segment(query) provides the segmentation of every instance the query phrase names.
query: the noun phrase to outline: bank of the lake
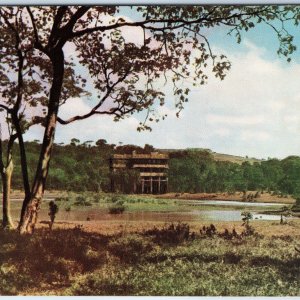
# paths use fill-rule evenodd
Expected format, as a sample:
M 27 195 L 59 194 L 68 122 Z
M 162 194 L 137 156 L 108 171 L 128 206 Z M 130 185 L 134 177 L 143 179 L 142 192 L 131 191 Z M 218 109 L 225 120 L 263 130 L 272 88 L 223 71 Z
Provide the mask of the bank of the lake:
M 296 200 L 290 195 L 281 196 L 276 194 L 267 192 L 259 193 L 259 196 L 255 198 L 254 197 L 250 200 L 243 200 L 244 193 L 240 192 L 236 192 L 232 193 L 168 193 L 156 196 L 157 198 L 166 199 L 173 199 L 196 200 L 212 200 L 235 201 L 253 202 L 262 203 L 277 203 L 294 204 Z M 245 196 L 251 195 L 255 196 L 258 191 L 247 191 Z

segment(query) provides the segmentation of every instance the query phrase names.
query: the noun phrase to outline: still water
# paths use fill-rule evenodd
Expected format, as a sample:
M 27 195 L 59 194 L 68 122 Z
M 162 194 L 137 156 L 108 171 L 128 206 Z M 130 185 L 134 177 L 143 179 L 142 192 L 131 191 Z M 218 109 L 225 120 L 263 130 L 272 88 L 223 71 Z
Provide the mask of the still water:
M 234 201 L 214 200 L 176 200 L 176 202 L 184 204 L 201 205 L 213 205 L 230 206 L 234 206 L 253 207 L 259 207 L 274 206 L 281 207 L 287 204 L 282 203 L 264 203 L 250 202 Z
M 228 210 L 224 211 L 218 210 L 195 210 L 188 212 L 125 212 L 122 214 L 108 214 L 107 211 L 99 209 L 92 209 L 94 210 L 74 211 L 67 212 L 63 211 L 60 211 L 57 216 L 57 221 L 84 221 L 88 220 L 93 221 L 147 221 L 170 222 L 212 221 L 241 221 L 242 218 L 241 214 L 244 210 Z M 253 213 L 253 220 L 280 220 L 280 215 L 270 215 L 257 213 Z M 46 210 L 41 210 L 39 214 L 39 220 L 48 220 L 49 218 Z M 17 211 L 13 214 L 17 217 Z
M 72 210 L 67 212 L 62 209 L 59 211 L 56 219 L 59 221 L 85 221 L 87 220 L 94 221 L 140 221 L 181 222 L 198 221 L 241 221 L 242 219 L 241 213 L 245 210 L 246 207 L 257 207 L 260 209 L 272 206 L 281 207 L 285 205 L 281 203 L 254 203 L 233 201 L 211 200 L 180 200 L 176 199 L 176 201 L 180 206 L 181 203 L 191 205 L 191 210 L 187 212 L 148 212 L 150 211 L 125 212 L 119 215 L 112 214 L 108 214 L 106 210 L 97 208 L 81 210 Z M 276 215 L 262 214 L 258 212 L 252 212 L 253 216 L 253 220 L 280 220 L 280 216 Z M 49 218 L 47 209 L 42 209 L 39 214 L 39 220 L 48 220 Z M 223 206 L 229 205 L 237 207 L 241 209 L 229 210 L 222 210 L 221 206 L 218 210 L 217 205 Z M 12 208 L 12 214 L 14 218 L 19 218 L 20 209 Z M 211 210 L 205 210 L 197 209 L 197 206 L 205 206 L 208 205 L 214 205 Z

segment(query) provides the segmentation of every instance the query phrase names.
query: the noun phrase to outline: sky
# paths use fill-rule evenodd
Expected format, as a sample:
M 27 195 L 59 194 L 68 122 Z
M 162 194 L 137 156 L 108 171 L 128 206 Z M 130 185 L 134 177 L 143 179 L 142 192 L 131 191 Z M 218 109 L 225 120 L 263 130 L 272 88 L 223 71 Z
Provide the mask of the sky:
M 277 52 L 278 44 L 275 34 L 269 29 L 259 26 L 250 32 L 243 35 L 242 44 L 237 44 L 234 38 L 227 36 L 224 30 L 214 29 L 209 31 L 209 38 L 214 52 L 225 54 L 232 63 L 232 67 L 225 79 L 221 81 L 211 76 L 205 86 L 193 88 L 190 94 L 188 103 L 177 119 L 170 85 L 161 86 L 167 95 L 166 107 L 161 108 L 160 112 L 169 114 L 165 120 L 153 125 L 151 132 L 145 131 L 139 133 L 136 129 L 141 117 L 134 115 L 119 122 L 114 122 L 110 116 L 93 117 L 67 125 L 58 125 L 55 141 L 59 143 L 69 143 L 72 138 L 77 138 L 82 142 L 90 140 L 106 139 L 108 143 L 121 144 L 134 144 L 139 145 L 150 144 L 157 148 L 208 148 L 215 152 L 260 158 L 276 157 L 281 158 L 291 155 L 300 155 L 300 141 L 298 137 L 300 126 L 300 86 L 299 82 L 300 74 L 300 30 L 296 28 L 289 28 L 295 36 L 299 50 L 295 54 L 291 63 L 286 62 L 285 57 L 278 57 Z M 68 102 L 60 109 L 59 116 L 65 118 L 88 111 L 90 104 L 83 98 L 75 98 Z M 27 140 L 42 139 L 42 129 L 35 125 L 26 135 Z M 128 39 L 138 40 L 140 33 L 128 28 L 125 33 Z M 126 8 L 121 12 L 129 18 L 134 17 L 131 12 Z M 70 56 L 73 50 L 68 49 Z

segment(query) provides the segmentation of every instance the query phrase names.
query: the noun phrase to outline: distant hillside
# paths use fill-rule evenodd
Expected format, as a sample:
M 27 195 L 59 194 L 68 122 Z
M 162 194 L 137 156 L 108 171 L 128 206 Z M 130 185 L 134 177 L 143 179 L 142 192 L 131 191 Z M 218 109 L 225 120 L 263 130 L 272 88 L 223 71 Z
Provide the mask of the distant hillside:
M 207 151 L 213 155 L 214 160 L 219 161 L 228 161 L 234 163 L 241 164 L 244 162 L 248 162 L 251 164 L 253 164 L 255 162 L 259 162 L 263 161 L 255 158 L 251 158 L 226 154 L 214 152 L 212 150 L 205 148 L 188 148 L 186 149 L 157 149 L 158 151 L 163 152 L 171 153 L 172 152 L 178 152 L 186 150 L 198 150 Z
M 226 154 L 224 154 L 213 152 L 214 159 L 217 161 L 227 161 L 235 163 L 241 164 L 246 161 L 252 164 L 255 162 L 261 162 L 261 160 L 254 158 L 249 158 L 245 157 L 237 156 Z

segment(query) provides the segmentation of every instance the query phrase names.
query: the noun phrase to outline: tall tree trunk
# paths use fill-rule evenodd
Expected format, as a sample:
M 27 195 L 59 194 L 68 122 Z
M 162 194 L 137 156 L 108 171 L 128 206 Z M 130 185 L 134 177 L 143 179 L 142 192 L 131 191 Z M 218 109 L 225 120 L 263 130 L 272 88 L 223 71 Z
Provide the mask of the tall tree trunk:
M 31 196 L 30 184 L 29 183 L 28 168 L 26 152 L 22 132 L 19 121 L 18 117 L 15 115 L 12 116 L 13 123 L 15 127 L 19 144 L 19 148 L 21 165 L 23 184 L 25 195 L 24 201 L 23 202 L 20 216 L 20 220 L 23 218 L 26 208 L 30 200 Z M 21 223 L 20 221 L 19 226 L 20 228 Z
M 10 212 L 10 200 L 11 184 L 13 169 L 13 163 L 12 158 L 8 163 L 7 167 L 1 172 L 3 188 L 3 215 L 2 224 L 3 228 L 14 228 L 14 224 L 11 217 Z
M 36 224 L 41 201 L 44 194 L 46 180 L 47 178 L 50 160 L 54 141 L 58 110 L 64 73 L 64 57 L 62 49 L 60 48 L 51 52 L 50 57 L 52 62 L 53 72 L 53 80 L 50 92 L 48 111 L 43 141 L 40 154 L 38 165 L 36 172 L 34 181 L 31 192 L 31 197 L 26 201 L 24 199 L 25 205 L 24 211 L 21 215 L 19 227 L 20 233 L 33 233 Z

